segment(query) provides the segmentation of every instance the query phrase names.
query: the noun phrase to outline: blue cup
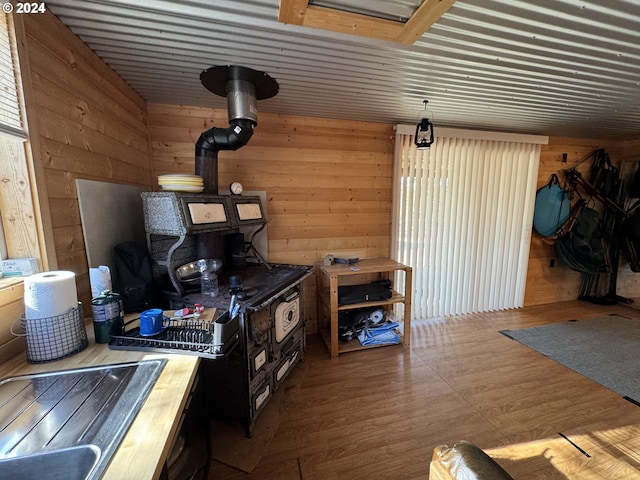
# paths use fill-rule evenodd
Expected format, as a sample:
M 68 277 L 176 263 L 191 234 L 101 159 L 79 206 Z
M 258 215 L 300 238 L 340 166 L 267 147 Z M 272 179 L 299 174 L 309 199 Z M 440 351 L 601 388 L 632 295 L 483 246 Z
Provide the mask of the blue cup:
M 162 309 L 157 308 L 143 311 L 140 315 L 140 335 L 145 336 L 149 336 L 156 335 L 160 333 L 169 326 L 170 319 L 166 316 L 163 315 Z

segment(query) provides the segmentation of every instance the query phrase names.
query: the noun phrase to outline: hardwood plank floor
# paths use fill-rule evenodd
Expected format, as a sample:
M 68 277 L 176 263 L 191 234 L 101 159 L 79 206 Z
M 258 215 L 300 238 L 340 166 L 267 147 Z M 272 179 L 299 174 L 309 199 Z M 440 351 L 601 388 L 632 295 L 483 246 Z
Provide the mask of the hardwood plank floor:
M 476 443 L 494 458 L 515 478 L 524 480 L 611 479 L 640 479 L 640 407 L 590 380 L 500 334 L 498 330 L 523 328 L 573 319 L 599 317 L 615 313 L 640 320 L 640 311 L 623 305 L 605 306 L 576 301 L 516 310 L 415 321 L 412 326 L 411 347 L 393 346 L 343 354 L 336 360 L 331 360 L 323 343 L 315 337 L 309 337 L 305 360 L 308 369 L 300 387 L 292 391 L 287 410 L 263 458 L 250 475 L 212 460 L 209 480 L 249 479 L 272 480 L 369 479 L 424 480 L 428 478 L 429 464 L 434 447 L 464 439 Z

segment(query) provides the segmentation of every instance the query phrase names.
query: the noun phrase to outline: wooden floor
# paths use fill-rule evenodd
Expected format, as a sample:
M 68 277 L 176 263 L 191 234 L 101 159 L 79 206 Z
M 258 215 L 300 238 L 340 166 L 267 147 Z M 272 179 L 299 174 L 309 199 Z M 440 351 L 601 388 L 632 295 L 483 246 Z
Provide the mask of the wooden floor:
M 614 313 L 640 319 L 640 311 L 624 306 L 602 306 L 578 301 L 497 313 L 478 314 L 413 322 L 411 347 L 393 346 L 345 354 L 332 362 L 324 345 L 314 338 L 309 338 L 305 360 L 308 370 L 301 387 L 292 393 L 288 409 L 265 456 L 250 475 L 213 461 L 208 479 L 312 480 L 343 479 L 427 479 L 430 457 L 435 446 L 466 439 L 482 447 L 515 478 L 520 480 L 589 479 L 640 479 L 640 407 L 599 385 L 499 333 L 503 329 L 515 329 L 574 319 L 592 318 Z

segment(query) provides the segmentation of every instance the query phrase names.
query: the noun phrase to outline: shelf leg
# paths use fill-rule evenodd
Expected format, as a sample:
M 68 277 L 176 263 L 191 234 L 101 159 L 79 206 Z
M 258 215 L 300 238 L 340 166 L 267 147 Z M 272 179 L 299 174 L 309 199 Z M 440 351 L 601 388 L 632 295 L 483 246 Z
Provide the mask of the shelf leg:
M 338 276 L 333 274 L 329 277 L 330 301 L 330 336 L 331 358 L 334 359 L 339 357 L 338 349 L 339 348 L 338 341 Z
M 404 321 L 403 344 L 405 347 L 410 345 L 411 329 L 411 316 L 412 294 L 412 269 L 409 267 L 405 269 L 405 283 L 404 294 L 405 298 L 404 307 Z

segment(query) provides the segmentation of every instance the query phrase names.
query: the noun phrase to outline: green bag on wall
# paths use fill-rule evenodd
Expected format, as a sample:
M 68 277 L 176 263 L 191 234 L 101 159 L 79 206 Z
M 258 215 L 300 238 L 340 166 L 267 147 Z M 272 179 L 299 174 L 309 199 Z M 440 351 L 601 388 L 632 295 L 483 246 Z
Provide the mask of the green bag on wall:
M 536 194 L 533 223 L 534 230 L 539 234 L 545 237 L 555 236 L 557 231 L 569 217 L 570 209 L 570 201 L 568 192 L 562 189 L 556 174 L 552 174 L 548 183 L 539 189 Z

